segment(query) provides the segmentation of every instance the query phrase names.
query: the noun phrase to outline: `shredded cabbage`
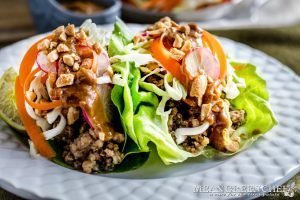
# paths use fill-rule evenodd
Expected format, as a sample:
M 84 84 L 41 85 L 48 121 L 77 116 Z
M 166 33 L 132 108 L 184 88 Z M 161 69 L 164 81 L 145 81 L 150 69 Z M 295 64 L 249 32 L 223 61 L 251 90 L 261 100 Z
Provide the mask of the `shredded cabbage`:
M 177 101 L 182 100 L 180 99 L 185 99 L 187 95 L 187 92 L 184 87 L 176 78 L 172 77 L 172 76 L 169 72 L 165 75 L 164 80 L 164 84 L 166 91 L 171 98 Z M 172 80 L 173 85 L 171 86 L 169 85 L 169 81 Z
M 144 54 L 133 52 L 129 53 L 131 54 L 121 55 L 117 55 L 111 58 L 111 61 L 114 62 L 118 61 L 125 62 L 135 62 L 135 66 L 138 67 L 144 65 L 145 65 L 152 62 L 156 62 L 156 61 L 152 56 L 151 54 Z
M 223 90 L 226 94 L 226 98 L 229 99 L 233 99 L 237 97 L 240 93 L 239 88 L 245 88 L 246 86 L 245 81 L 243 78 L 239 78 L 235 73 L 233 68 L 229 62 L 227 65 L 227 82 L 225 87 Z
M 108 33 L 105 30 L 97 28 L 97 25 L 94 23 L 93 23 L 91 19 L 87 19 L 81 26 L 80 28 L 81 28 L 86 31 L 89 32 L 89 36 L 88 37 L 89 41 L 93 44 L 97 42 L 101 44 L 103 46 L 105 46 L 107 42 L 106 41 L 106 37 Z

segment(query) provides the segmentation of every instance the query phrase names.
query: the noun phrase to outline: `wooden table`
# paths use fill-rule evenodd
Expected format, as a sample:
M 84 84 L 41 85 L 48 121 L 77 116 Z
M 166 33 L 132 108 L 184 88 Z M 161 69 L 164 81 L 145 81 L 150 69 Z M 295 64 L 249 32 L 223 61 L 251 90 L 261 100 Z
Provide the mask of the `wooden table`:
M 31 17 L 29 9 L 27 5 L 27 1 L 25 0 L 1 0 L 0 13 L 0 48 L 11 43 L 30 36 L 34 35 L 35 31 L 32 18 Z

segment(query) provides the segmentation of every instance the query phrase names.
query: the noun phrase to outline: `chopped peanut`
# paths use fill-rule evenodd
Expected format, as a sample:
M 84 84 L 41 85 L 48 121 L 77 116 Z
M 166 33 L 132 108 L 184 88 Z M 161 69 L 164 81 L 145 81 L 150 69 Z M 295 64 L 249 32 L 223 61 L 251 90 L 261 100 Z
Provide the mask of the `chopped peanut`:
M 59 56 L 57 50 L 52 50 L 47 56 L 48 60 L 51 62 L 55 62 L 57 60 Z
M 43 41 L 39 43 L 37 47 L 39 51 L 40 49 L 40 51 L 43 50 L 47 50 L 49 48 L 50 44 L 50 43 L 49 39 L 44 39 Z
M 173 48 L 170 50 L 171 56 L 172 58 L 178 61 L 182 60 L 185 55 L 185 53 L 175 48 Z
M 54 30 L 54 34 L 57 36 L 61 35 L 61 32 L 62 34 L 65 30 L 65 27 L 64 26 L 60 26 Z
M 64 32 L 63 32 L 59 35 L 58 39 L 63 42 L 65 42 L 67 39 L 66 33 Z
M 60 88 L 60 87 L 69 86 L 67 85 L 72 85 L 74 82 L 74 78 L 75 78 L 74 74 L 61 74 L 56 81 L 56 86 Z
M 101 45 L 97 42 L 93 45 L 93 47 L 97 54 L 100 54 L 102 51 Z
M 86 32 L 85 31 L 81 29 L 78 34 L 77 32 L 75 36 L 76 38 L 77 39 L 82 40 L 87 38 Z
M 80 112 L 79 111 L 79 110 L 74 107 L 69 107 L 67 114 L 67 119 L 68 125 L 72 125 L 73 124 L 78 120 Z
M 57 47 L 57 42 L 50 42 L 50 47 L 48 48 L 52 49 L 56 47 Z
M 186 40 L 184 43 L 184 44 L 181 49 L 181 51 L 186 52 L 184 53 L 188 53 L 192 48 L 192 44 L 190 40 Z
M 174 43 L 173 42 L 173 47 L 177 48 L 181 48 L 183 44 L 183 40 L 178 33 L 177 35 L 176 33 Z
M 66 30 L 65 30 L 67 35 L 70 36 L 74 36 L 75 34 L 75 26 L 73 24 L 69 24 L 66 28 Z
M 64 55 L 63 58 L 63 62 L 67 65 L 71 67 L 74 65 L 74 58 L 70 55 Z
M 78 63 L 76 62 L 75 62 L 72 69 L 74 70 L 72 71 L 78 71 L 80 67 Z
M 62 43 L 57 46 L 57 50 L 59 53 L 68 52 L 70 51 L 69 47 L 66 45 Z

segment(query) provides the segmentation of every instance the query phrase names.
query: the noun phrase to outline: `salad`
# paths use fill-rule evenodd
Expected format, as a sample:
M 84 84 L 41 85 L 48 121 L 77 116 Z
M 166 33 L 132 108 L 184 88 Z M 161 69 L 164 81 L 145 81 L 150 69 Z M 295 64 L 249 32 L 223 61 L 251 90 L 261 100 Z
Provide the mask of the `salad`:
M 125 0 L 123 1 L 141 9 L 148 10 L 152 10 L 162 12 L 174 12 L 185 11 L 200 10 L 207 7 L 224 3 L 230 2 L 232 0 L 170 0 L 159 0 L 161 1 L 153 0 Z
M 250 64 L 232 61 L 225 54 L 221 45 L 215 37 L 195 24 L 180 25 L 166 17 L 133 36 L 124 23 L 118 18 L 109 37 L 104 31 L 99 31 L 95 25 L 88 19 L 78 30 L 72 25 L 58 27 L 53 33 L 34 44 L 26 53 L 20 66 L 19 74 L 15 77 L 15 102 L 19 118 L 25 129 L 29 140 L 30 152 L 35 157 L 41 155 L 61 165 L 88 173 L 122 172 L 138 168 L 148 160 L 150 152 L 157 152 L 157 156 L 166 165 L 183 162 L 189 158 L 202 155 L 209 159 L 216 155 L 227 156 L 233 155 L 248 146 L 260 136 L 270 130 L 277 122 L 269 105 L 266 83 L 256 72 L 256 67 Z

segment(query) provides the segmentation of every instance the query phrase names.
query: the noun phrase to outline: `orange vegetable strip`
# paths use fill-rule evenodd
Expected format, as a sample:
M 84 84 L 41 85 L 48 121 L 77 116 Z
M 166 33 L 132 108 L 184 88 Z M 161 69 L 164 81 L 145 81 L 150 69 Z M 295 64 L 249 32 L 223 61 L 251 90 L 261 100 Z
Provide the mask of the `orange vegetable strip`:
M 181 72 L 181 64 L 171 57 L 171 53 L 166 49 L 162 41 L 162 38 L 158 38 L 154 40 L 151 45 L 151 50 L 153 57 L 159 61 L 167 71 L 168 71 L 182 83 L 185 84 L 185 77 Z
M 48 36 L 47 37 L 40 40 L 31 46 L 27 52 L 26 53 L 22 60 L 20 67 L 19 73 L 19 77 L 21 86 L 23 86 L 25 82 L 25 80 L 27 76 L 31 71 L 33 66 L 36 61 L 36 57 L 38 53 L 38 49 L 37 47 L 40 42 L 45 39 L 50 39 L 54 36 L 52 35 Z
M 225 77 L 227 72 L 227 65 L 226 56 L 221 45 L 218 41 L 213 35 L 208 32 L 204 30 L 203 32 L 203 36 L 202 36 L 203 41 L 207 42 L 208 46 L 211 48 L 212 52 L 215 52 L 217 57 L 219 61 L 220 67 L 220 77 L 221 79 Z
M 37 103 L 30 100 L 26 95 L 26 91 L 28 91 L 30 87 L 30 84 L 35 77 L 34 75 L 40 71 L 40 69 L 38 68 L 36 69 L 35 69 L 31 72 L 30 73 L 27 77 L 25 81 L 24 88 L 23 92 L 25 97 L 26 102 L 32 107 L 39 110 L 48 110 L 53 109 L 62 105 L 62 102 L 58 100 L 50 102 Z
M 54 158 L 56 155 L 56 153 L 45 139 L 40 129 L 36 124 L 36 123 L 27 113 L 25 106 L 25 101 L 24 96 L 23 89 L 21 85 L 19 77 L 17 77 L 15 85 L 16 104 L 17 106 L 19 115 L 28 135 L 34 144 L 40 154 L 45 157 L 51 159 L 49 158 Z

